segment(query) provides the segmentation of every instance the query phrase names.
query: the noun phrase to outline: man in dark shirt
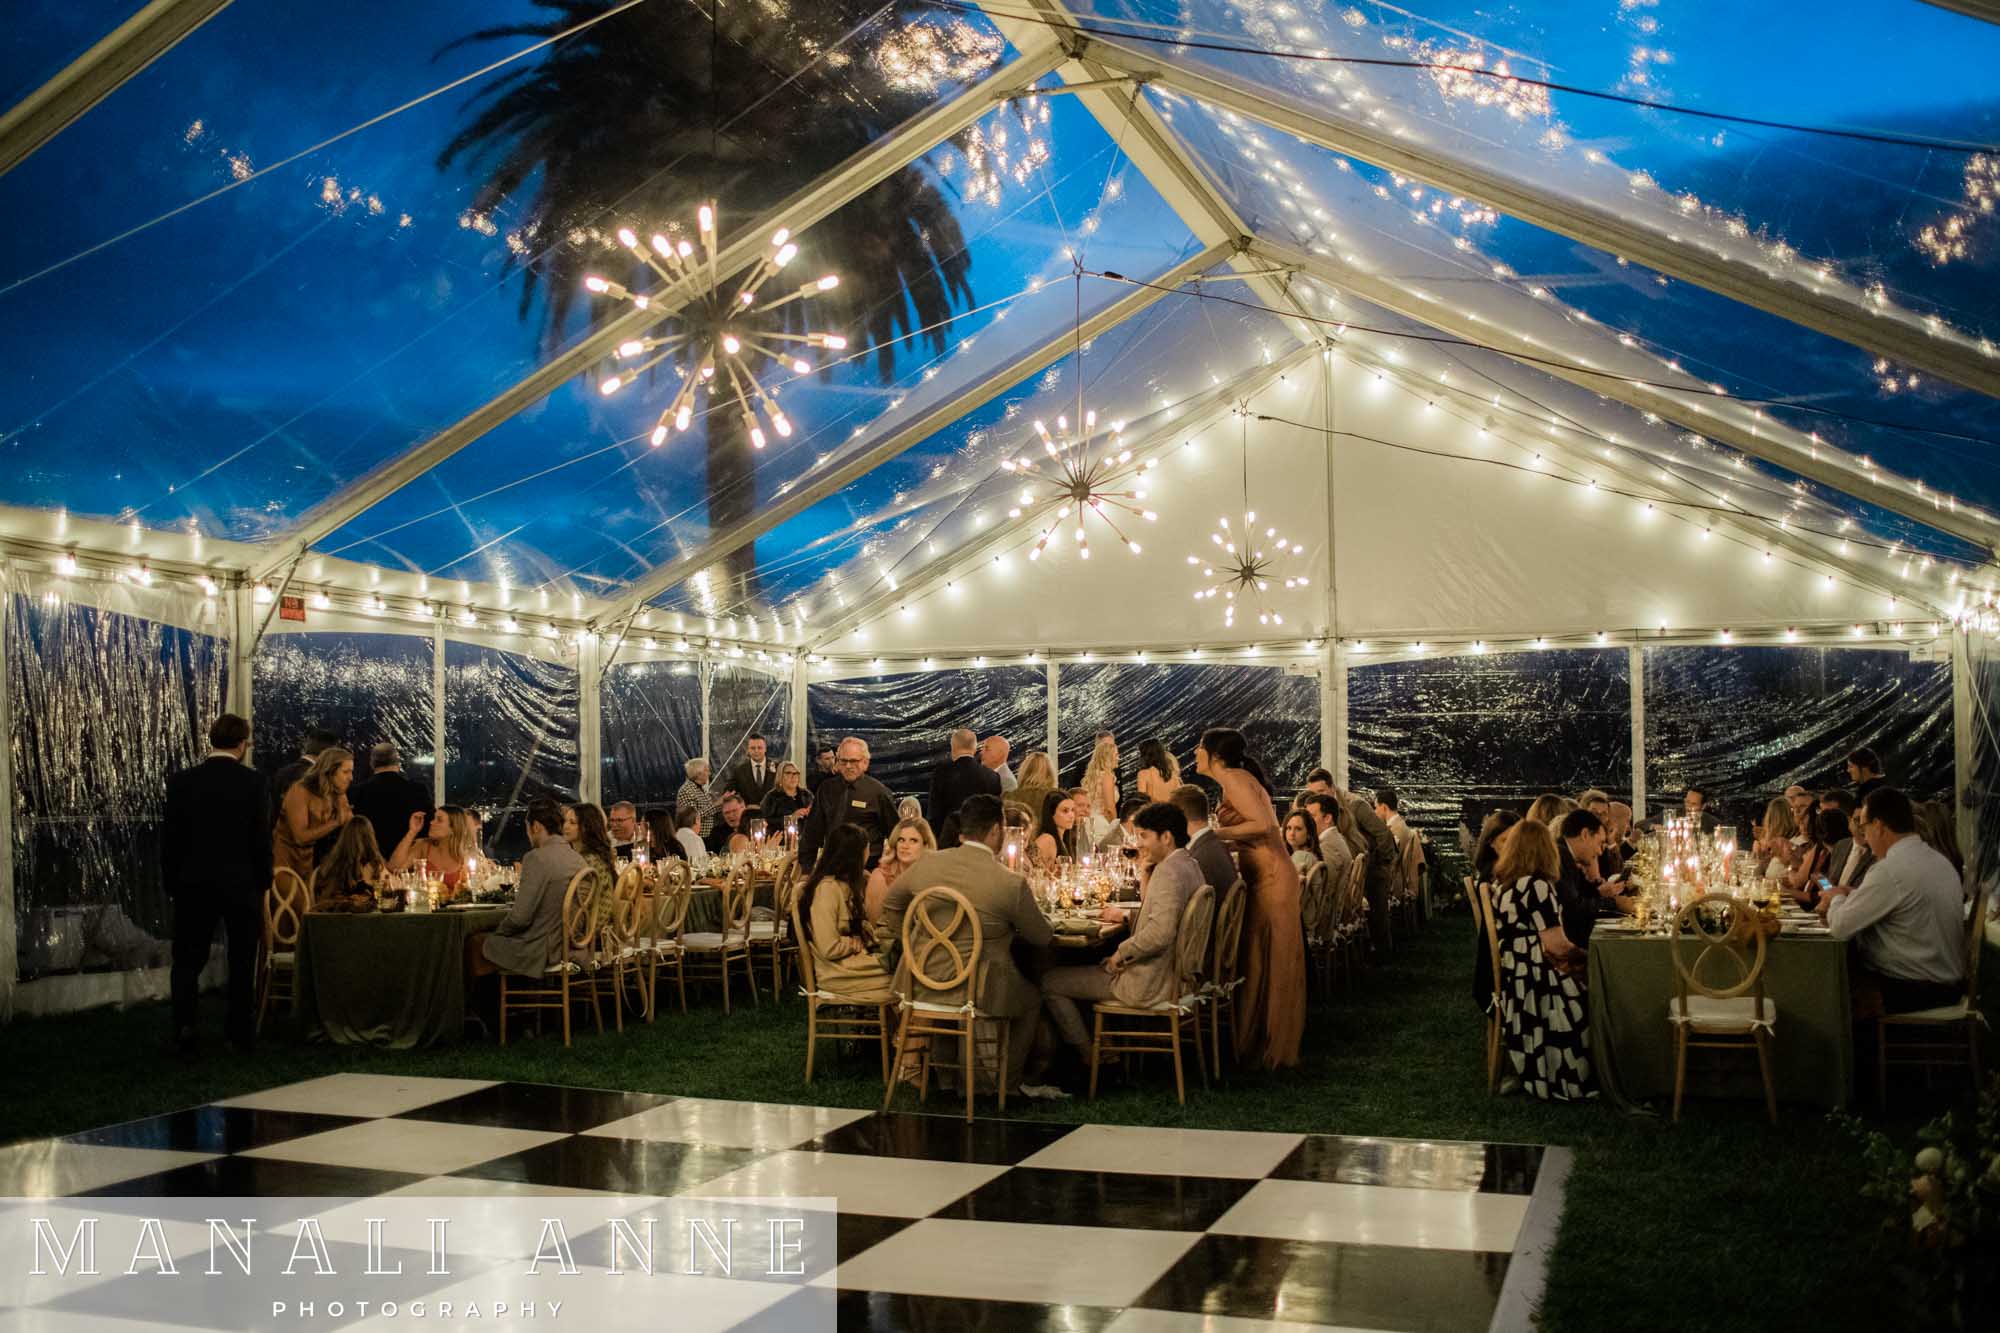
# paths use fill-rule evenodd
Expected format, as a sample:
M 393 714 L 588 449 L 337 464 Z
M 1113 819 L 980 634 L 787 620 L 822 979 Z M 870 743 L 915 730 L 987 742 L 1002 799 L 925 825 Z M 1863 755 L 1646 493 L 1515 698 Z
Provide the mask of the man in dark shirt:
M 978 739 L 972 729 L 960 728 L 952 732 L 949 739 L 949 757 L 933 771 L 927 812 L 939 849 L 957 846 L 960 840 L 957 815 L 965 799 L 975 794 L 1001 795 L 1001 780 L 998 773 L 982 765 L 977 757 Z
M 1851 752 L 1846 758 L 1846 769 L 1855 788 L 1854 797 L 1857 807 L 1864 803 L 1868 795 L 1877 788 L 1887 784 L 1881 762 L 1876 753 L 1868 747 L 1860 747 Z
M 739 833 L 747 835 L 748 831 L 744 826 L 747 808 L 743 799 L 732 791 L 721 800 L 715 824 L 703 842 L 711 854 L 723 854 L 728 852 L 731 839 Z
M 430 791 L 404 774 L 399 749 L 394 743 L 384 741 L 373 746 L 370 753 L 370 777 L 350 787 L 349 802 L 354 813 L 368 820 L 374 831 L 378 846 L 385 857 L 391 854 L 409 830 L 411 815 L 421 813 L 426 817 L 426 827 L 434 808 Z
M 762 734 L 753 733 L 745 740 L 745 755 L 724 774 L 721 786 L 722 793 L 733 791 L 753 810 L 761 808 L 765 797 L 775 785 L 777 764 L 767 758 L 767 740 Z
M 197 1041 L 198 986 L 218 921 L 224 924 L 228 965 L 226 1034 L 232 1045 L 245 1049 L 254 1039 L 254 992 L 257 950 L 261 933 L 260 902 L 272 879 L 272 844 L 269 794 L 261 777 L 243 762 L 251 736 L 249 722 L 236 714 L 223 714 L 209 729 L 210 752 L 204 762 L 169 776 L 161 832 L 162 881 L 174 904 L 172 1011 L 176 1039 L 183 1051 L 192 1053 Z
M 1576 809 L 1565 816 L 1559 830 L 1558 845 L 1561 870 L 1555 892 L 1562 911 L 1562 929 L 1574 945 L 1587 946 L 1596 918 L 1619 914 L 1616 898 L 1620 885 L 1600 872 L 1599 859 L 1604 849 L 1604 829 L 1602 821 L 1587 809 Z
M 872 864 L 898 820 L 895 799 L 882 783 L 866 774 L 869 755 L 867 744 L 855 736 L 843 739 L 835 751 L 836 776 L 823 780 L 815 792 L 812 806 L 800 829 L 800 864 L 812 865 L 824 840 L 834 827 L 848 823 L 859 825 L 868 837 L 870 848 L 869 860 Z

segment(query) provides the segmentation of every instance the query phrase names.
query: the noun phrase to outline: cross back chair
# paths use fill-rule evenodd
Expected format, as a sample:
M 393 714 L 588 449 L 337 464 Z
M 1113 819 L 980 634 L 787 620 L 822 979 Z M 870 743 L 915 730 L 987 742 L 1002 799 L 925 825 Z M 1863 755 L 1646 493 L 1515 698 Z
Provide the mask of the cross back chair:
M 1496 916 L 1494 886 L 1467 876 L 1464 880 L 1465 889 L 1492 971 L 1492 995 L 1486 1000 L 1485 1053 L 1489 1096 L 1498 1091 L 1502 1026 L 1502 978 Z
M 902 945 L 910 992 L 899 1000 L 902 1021 L 897 1036 L 893 1069 L 902 1070 L 912 1037 L 959 1038 L 962 1054 L 961 1075 L 964 1086 L 966 1118 L 970 1122 L 978 1070 L 977 1053 L 979 1045 L 997 1046 L 996 1084 L 1000 1109 L 1004 1111 L 1009 1063 L 1010 1023 L 977 1010 L 984 935 L 979 917 L 963 894 L 945 886 L 932 886 L 913 896 L 902 921 Z M 919 1102 L 927 1099 L 929 1073 L 941 1041 L 926 1042 L 918 1066 Z M 918 999 L 924 993 L 947 994 L 962 989 L 965 998 L 958 1004 Z M 982 1043 L 976 1032 L 982 1018 L 995 1023 L 999 1036 Z M 887 1111 L 898 1083 L 889 1080 L 882 1106 Z M 931 913 L 933 902 L 951 914 L 940 924 Z M 962 947 L 956 937 L 960 929 L 969 925 L 970 941 Z
M 596 969 L 596 939 L 601 923 L 597 892 L 589 866 L 576 871 L 565 891 L 562 906 L 562 927 L 555 957 L 549 960 L 540 979 L 523 978 L 501 970 L 498 1040 L 503 1047 L 507 1042 L 509 1014 L 559 1010 L 562 1016 L 564 1045 L 568 1048 L 572 1040 L 571 1005 L 576 991 L 589 999 L 598 1033 L 604 1031 L 595 980 L 585 974 Z
M 721 888 L 722 918 L 719 932 L 682 932 L 683 966 L 688 980 L 720 982 L 725 1015 L 731 1012 L 731 975 L 739 969 L 748 983 L 753 1005 L 759 1003 L 750 932 L 750 920 L 755 883 L 747 866 L 732 873 Z
M 1363 856 L 1357 854 L 1351 863 L 1344 891 L 1340 899 L 1337 930 L 1341 962 L 1343 989 L 1351 988 L 1356 966 L 1365 958 L 1368 935 L 1368 905 L 1366 895 L 1367 863 Z
M 656 1017 L 659 974 L 664 969 L 671 969 L 677 986 L 680 1012 L 687 1013 L 685 959 L 681 938 L 692 892 L 692 871 L 684 860 L 672 859 L 661 872 L 659 887 L 645 899 L 644 932 L 637 942 L 645 965 L 645 1016 L 650 1023 Z
M 261 905 L 264 966 L 254 1031 L 260 1033 L 266 1012 L 274 1000 L 289 1004 L 296 999 L 297 953 L 304 914 L 311 911 L 313 902 L 311 887 L 295 872 L 285 866 L 275 871 L 272 884 L 263 895 Z
M 1333 936 L 1337 926 L 1338 895 L 1339 887 L 1334 884 L 1325 861 L 1315 861 L 1308 869 L 1302 884 L 1301 905 L 1301 921 L 1308 960 L 1319 974 L 1323 989 L 1330 989 L 1334 953 Z
M 1879 1020 L 1877 1043 L 1877 1104 L 1886 1108 L 1888 1067 L 1891 1063 L 1924 1067 L 1927 1080 L 1932 1067 L 1967 1066 L 1975 1090 L 1980 1086 L 1980 1039 L 1987 1022 L 1978 1002 L 1978 979 L 1989 890 L 1981 886 L 1974 893 L 1966 931 L 1964 967 L 1965 995 L 1950 1004 L 1924 1010 L 1884 1016 Z M 1899 1038 L 1892 1043 L 1891 1035 L 1908 1033 L 1909 1039 Z
M 1233 1047 L 1236 993 L 1244 983 L 1241 967 L 1241 939 L 1247 907 L 1247 891 L 1243 880 L 1239 877 L 1230 885 L 1215 913 L 1213 935 L 1214 948 L 1199 992 L 1209 1014 L 1209 1055 L 1215 1079 L 1219 1081 L 1223 1078 L 1222 1043 L 1226 1033 Z M 1316 863 L 1314 868 L 1323 887 L 1326 879 L 1324 863 Z
M 873 1039 L 878 1045 L 885 1086 L 891 1087 L 890 1001 L 870 1002 L 858 1001 L 821 989 L 817 975 L 817 964 L 801 920 L 798 893 L 794 892 L 785 906 L 792 937 L 797 943 L 796 963 L 808 1009 L 807 1047 L 804 1080 L 808 1085 L 812 1082 L 817 1044 L 823 1041 L 847 1041 Z
M 1106 1054 L 1171 1054 L 1178 1102 L 1185 1105 L 1185 1081 L 1182 1054 L 1185 1026 L 1192 1028 L 1197 1066 L 1207 1083 L 1197 1005 L 1200 979 L 1215 917 L 1215 897 L 1213 887 L 1204 883 L 1189 899 L 1181 917 L 1174 947 L 1175 976 L 1173 993 L 1166 999 L 1147 1006 L 1126 1005 L 1114 1000 L 1098 1001 L 1093 1007 L 1093 1033 L 1090 1054 L 1089 1098 L 1095 1100 L 1101 1057 Z M 1124 1020 L 1119 1026 L 1107 1027 L 1106 1018 Z
M 1425 870 L 1422 841 L 1420 837 L 1412 836 L 1399 851 L 1396 879 L 1398 886 L 1395 906 L 1404 926 L 1413 934 L 1421 923 L 1421 907 L 1422 887 Z
M 1670 945 L 1676 973 L 1675 994 L 1669 1002 L 1668 1017 L 1675 1034 L 1675 1082 L 1672 1120 L 1678 1122 L 1685 1089 L 1687 1051 L 1692 1048 L 1728 1051 L 1754 1051 L 1758 1058 L 1770 1123 L 1778 1123 L 1769 1047 L 1774 1039 L 1778 1008 L 1764 995 L 1763 974 L 1767 958 L 1767 935 L 1756 927 L 1756 910 L 1745 900 L 1713 895 L 1684 904 L 1676 918 Z M 1719 985 L 1704 978 L 1711 964 L 1725 968 Z M 1689 935 L 1700 945 L 1691 965 L 1687 957 Z
M 770 958 L 772 993 L 781 1000 L 785 965 L 788 958 L 796 965 L 799 951 L 799 936 L 790 921 L 790 905 L 803 884 L 795 858 L 788 856 L 779 865 L 773 877 L 773 914 L 769 921 L 752 920 L 748 926 L 752 953 Z
M 625 990 L 629 982 L 640 1014 L 648 1014 L 645 986 L 645 961 L 638 943 L 644 931 L 646 905 L 642 871 L 629 863 L 616 873 L 609 903 L 602 915 L 596 944 L 594 982 L 606 992 L 613 1008 L 615 1029 L 622 1032 Z

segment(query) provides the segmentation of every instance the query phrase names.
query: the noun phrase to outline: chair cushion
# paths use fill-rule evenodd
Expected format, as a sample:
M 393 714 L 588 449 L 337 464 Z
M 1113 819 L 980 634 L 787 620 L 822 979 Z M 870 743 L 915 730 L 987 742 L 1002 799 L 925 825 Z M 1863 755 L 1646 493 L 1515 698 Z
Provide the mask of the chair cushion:
M 752 939 L 769 939 L 780 934 L 780 923 L 769 921 L 753 921 L 749 923 L 749 934 Z
M 1763 1019 L 1757 1019 L 1755 998 L 1751 996 L 1724 998 L 1690 995 L 1687 1000 L 1687 1017 L 1683 1019 L 1678 999 L 1668 1000 L 1668 1015 L 1671 1022 L 1678 1023 L 1685 1021 L 1696 1032 L 1721 1034 L 1747 1033 L 1760 1026 L 1770 1030 L 1775 1028 L 1778 1008 L 1768 997 L 1763 1001 Z
M 1893 1024 L 1901 1022 L 1922 1023 L 1947 1023 L 1965 1020 L 1972 1015 L 1968 1001 L 1962 998 L 1953 1004 L 1915 1011 L 1886 1015 L 1884 1021 Z
M 739 947 L 747 943 L 746 937 L 740 934 L 732 934 L 726 940 L 721 932 L 691 932 L 683 935 L 682 942 L 684 948 L 690 951 L 716 951 L 728 947 Z
M 277 951 L 270 954 L 267 959 L 271 964 L 279 966 L 292 966 L 295 961 L 295 951 Z

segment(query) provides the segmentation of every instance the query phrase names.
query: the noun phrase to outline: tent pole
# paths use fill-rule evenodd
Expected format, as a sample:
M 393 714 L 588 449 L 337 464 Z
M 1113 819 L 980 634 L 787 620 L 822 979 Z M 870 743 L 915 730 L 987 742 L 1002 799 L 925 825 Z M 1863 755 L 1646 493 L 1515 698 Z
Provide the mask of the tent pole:
M 794 654 L 791 676 L 791 693 L 789 702 L 790 740 L 788 751 L 791 761 L 799 766 L 801 773 L 805 772 L 808 753 L 808 731 L 810 723 L 808 692 L 808 674 L 805 654 Z
M 718 775 L 713 772 L 714 758 L 710 751 L 711 739 L 711 697 L 713 673 L 712 663 L 704 656 L 698 660 L 698 678 L 701 689 L 700 757 L 708 760 L 711 766 L 711 782 Z
M 1319 359 L 1322 373 L 1322 467 L 1326 528 L 1327 564 L 1325 582 L 1326 637 L 1322 663 L 1322 734 L 1321 765 L 1336 774 L 1336 786 L 1344 786 L 1346 746 L 1345 675 L 1344 658 L 1338 642 L 1339 630 L 1337 577 L 1336 464 L 1332 437 L 1334 392 L 1333 360 L 1330 347 L 1323 349 Z
M 579 794 L 583 801 L 602 806 L 601 690 L 602 670 L 600 660 L 603 655 L 599 635 L 585 632 L 578 643 L 579 714 Z
M 1336 787 L 1346 792 L 1349 788 L 1350 766 L 1350 669 L 1349 650 L 1343 642 L 1336 640 L 1333 649 L 1335 709 L 1337 720 L 1334 736 L 1333 768 Z
M 1954 772 L 1954 816 L 1961 830 L 1978 827 L 1976 819 L 1967 819 L 1972 805 L 1971 790 L 1977 763 L 1974 689 L 1975 685 L 1970 656 L 1970 641 L 1968 632 L 1960 626 L 1953 631 L 1951 639 L 1951 665 L 1953 689 Z M 1961 849 L 1973 841 L 1960 832 Z
M 1052 659 L 1045 666 L 1046 752 L 1060 782 L 1058 702 L 1060 671 L 1059 665 Z
M 228 709 L 252 723 L 253 736 L 255 728 L 253 670 L 254 657 L 253 624 L 255 619 L 254 590 L 249 581 L 240 581 L 230 592 L 229 668 Z
M 8 642 L 16 598 L 9 582 L 0 578 L 0 1024 L 12 1020 L 13 994 L 18 978 L 17 892 L 14 847 L 14 777 L 12 769 L 11 676 L 9 667 Z
M 1319 665 L 1321 726 L 1320 747 L 1320 766 L 1331 772 L 1336 772 L 1339 746 L 1337 738 L 1342 722 L 1339 706 L 1336 662 L 1337 644 L 1330 638 L 1322 642 Z
M 1648 799 L 1645 748 L 1644 648 L 1635 643 L 1627 646 L 1631 759 L 1631 798 L 1635 824 L 1645 819 Z
M 446 721 L 445 702 L 446 680 L 446 644 L 442 616 L 434 624 L 433 641 L 434 645 L 431 704 L 433 763 L 433 803 L 440 805 L 446 803 Z

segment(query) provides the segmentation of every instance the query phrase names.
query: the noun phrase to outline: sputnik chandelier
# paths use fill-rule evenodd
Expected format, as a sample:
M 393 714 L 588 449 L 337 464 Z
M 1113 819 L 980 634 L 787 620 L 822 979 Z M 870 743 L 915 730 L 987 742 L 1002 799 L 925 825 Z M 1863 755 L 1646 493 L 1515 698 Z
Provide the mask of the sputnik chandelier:
M 1305 547 L 1280 535 L 1274 526 L 1267 526 L 1258 534 L 1256 512 L 1248 507 L 1248 408 L 1237 409 L 1244 423 L 1243 455 L 1244 463 L 1243 504 L 1234 526 L 1227 515 L 1220 515 L 1209 539 L 1215 550 L 1207 554 L 1189 554 L 1187 563 L 1199 569 L 1203 585 L 1192 594 L 1197 602 L 1223 598 L 1225 628 L 1232 628 L 1238 605 L 1255 608 L 1259 625 L 1284 625 L 1282 614 L 1265 605 L 1264 595 L 1276 581 L 1286 589 L 1306 587 L 1308 576 L 1282 573 L 1280 560 L 1305 554 Z
M 599 275 L 586 276 L 585 288 L 649 312 L 663 292 L 697 283 L 700 289 L 677 311 L 662 314 L 657 332 L 626 340 L 616 348 L 617 367 L 599 381 L 600 393 L 609 396 L 669 360 L 681 383 L 650 435 L 652 446 L 662 445 L 670 430 L 689 430 L 702 394 L 714 395 L 734 408 L 752 445 L 761 450 L 768 443 L 765 424 L 782 439 L 792 435 L 792 424 L 777 402 L 778 390 L 760 383 L 751 357 L 759 357 L 802 376 L 814 366 L 792 349 L 799 347 L 839 351 L 848 345 L 841 335 L 803 330 L 798 320 L 771 312 L 838 287 L 839 278 L 831 273 L 763 301 L 762 288 L 791 263 L 799 251 L 784 228 L 772 235 L 769 248 L 730 293 L 731 277 L 719 268 L 715 203 L 709 201 L 697 210 L 698 244 L 655 232 L 645 244 L 631 228 L 618 229 L 618 242 L 660 280 L 652 292 L 636 292 Z

